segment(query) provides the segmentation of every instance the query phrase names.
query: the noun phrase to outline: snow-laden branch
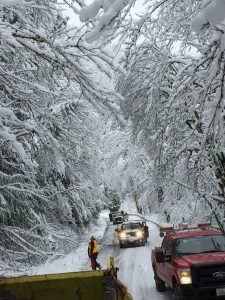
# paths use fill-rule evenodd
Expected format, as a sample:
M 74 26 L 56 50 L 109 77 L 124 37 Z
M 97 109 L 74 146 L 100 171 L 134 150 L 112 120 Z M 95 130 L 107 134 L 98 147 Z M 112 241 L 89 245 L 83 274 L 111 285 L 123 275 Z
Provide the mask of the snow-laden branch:
M 215 0 L 214 0 L 204 8 L 193 20 L 193 29 L 197 31 L 199 31 L 204 28 L 202 27 L 208 23 L 212 26 L 223 24 L 225 20 L 225 0 L 219 0 L 221 1 Z
M 116 18 L 121 15 L 122 10 L 130 3 L 128 2 L 133 2 L 135 1 L 123 0 L 95 0 L 90 4 L 86 6 L 85 6 L 80 10 L 79 14 L 81 22 L 90 21 L 94 20 L 96 18 L 96 22 L 89 32 L 86 35 L 86 40 L 90 43 L 91 43 L 99 39 L 105 32 L 105 30 L 109 29 L 110 27 L 114 25 L 115 18 Z
M 26 6 L 35 5 L 35 2 L 33 1 L 17 0 L 0 0 L 0 7 L 3 6 L 1 7 L 6 7 L 21 6 Z

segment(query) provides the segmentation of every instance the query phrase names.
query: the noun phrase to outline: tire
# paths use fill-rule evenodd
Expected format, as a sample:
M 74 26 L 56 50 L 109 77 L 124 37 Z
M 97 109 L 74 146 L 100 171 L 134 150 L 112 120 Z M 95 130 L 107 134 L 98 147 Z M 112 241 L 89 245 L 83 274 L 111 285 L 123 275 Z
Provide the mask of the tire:
M 180 292 L 179 287 L 176 283 L 174 286 L 173 293 L 174 291 L 174 300 L 186 300 L 181 296 Z
M 156 288 L 157 292 L 164 292 L 166 291 L 166 287 L 164 282 L 157 276 L 155 272 L 154 271 L 154 276 Z
M 124 245 L 121 243 L 119 244 L 120 248 L 124 248 Z

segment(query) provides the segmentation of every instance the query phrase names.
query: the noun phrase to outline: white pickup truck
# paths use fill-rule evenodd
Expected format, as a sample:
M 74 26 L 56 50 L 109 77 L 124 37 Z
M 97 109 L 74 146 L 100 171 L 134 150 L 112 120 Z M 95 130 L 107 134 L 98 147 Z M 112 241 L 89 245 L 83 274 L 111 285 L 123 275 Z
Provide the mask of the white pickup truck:
M 125 222 L 121 224 L 120 228 L 114 229 L 117 233 L 117 237 L 119 241 L 120 248 L 124 248 L 126 246 L 136 245 L 140 245 L 144 246 L 147 242 L 147 238 L 149 237 L 149 232 L 148 227 L 145 222 L 141 221 L 128 221 L 130 222 Z

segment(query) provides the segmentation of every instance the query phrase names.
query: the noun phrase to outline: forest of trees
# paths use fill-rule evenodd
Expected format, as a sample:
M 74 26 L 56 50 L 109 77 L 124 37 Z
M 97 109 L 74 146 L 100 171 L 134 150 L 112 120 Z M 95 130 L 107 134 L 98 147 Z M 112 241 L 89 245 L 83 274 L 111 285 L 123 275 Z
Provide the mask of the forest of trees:
M 225 132 L 225 0 L 146 0 L 146 11 L 138 16 L 132 13 L 136 0 L 93 0 L 92 4 L 86 5 L 84 0 L 63 0 L 59 2 L 54 0 L 0 0 L 0 145 L 0 254 L 2 268 L 14 267 L 28 258 L 33 262 L 39 262 L 57 252 L 63 253 L 75 246 L 70 231 L 78 231 L 113 198 L 135 202 L 139 213 L 159 213 L 168 221 L 178 223 L 184 219 L 190 222 L 211 220 L 223 229 L 225 194 Z M 68 26 L 69 20 L 65 13 L 68 8 L 80 17 L 81 25 Z

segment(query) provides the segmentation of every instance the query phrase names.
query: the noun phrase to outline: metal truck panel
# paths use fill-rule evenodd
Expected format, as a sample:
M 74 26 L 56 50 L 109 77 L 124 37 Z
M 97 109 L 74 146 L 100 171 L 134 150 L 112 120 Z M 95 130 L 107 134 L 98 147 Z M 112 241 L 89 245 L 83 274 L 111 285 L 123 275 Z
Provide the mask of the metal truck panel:
M 127 287 L 113 276 L 111 271 L 105 270 L 98 271 L 90 271 L 70 273 L 53 274 L 30 276 L 24 276 L 16 278 L 0 278 L 0 299 L 3 300 L 90 300 L 132 300 L 132 297 L 127 292 Z

